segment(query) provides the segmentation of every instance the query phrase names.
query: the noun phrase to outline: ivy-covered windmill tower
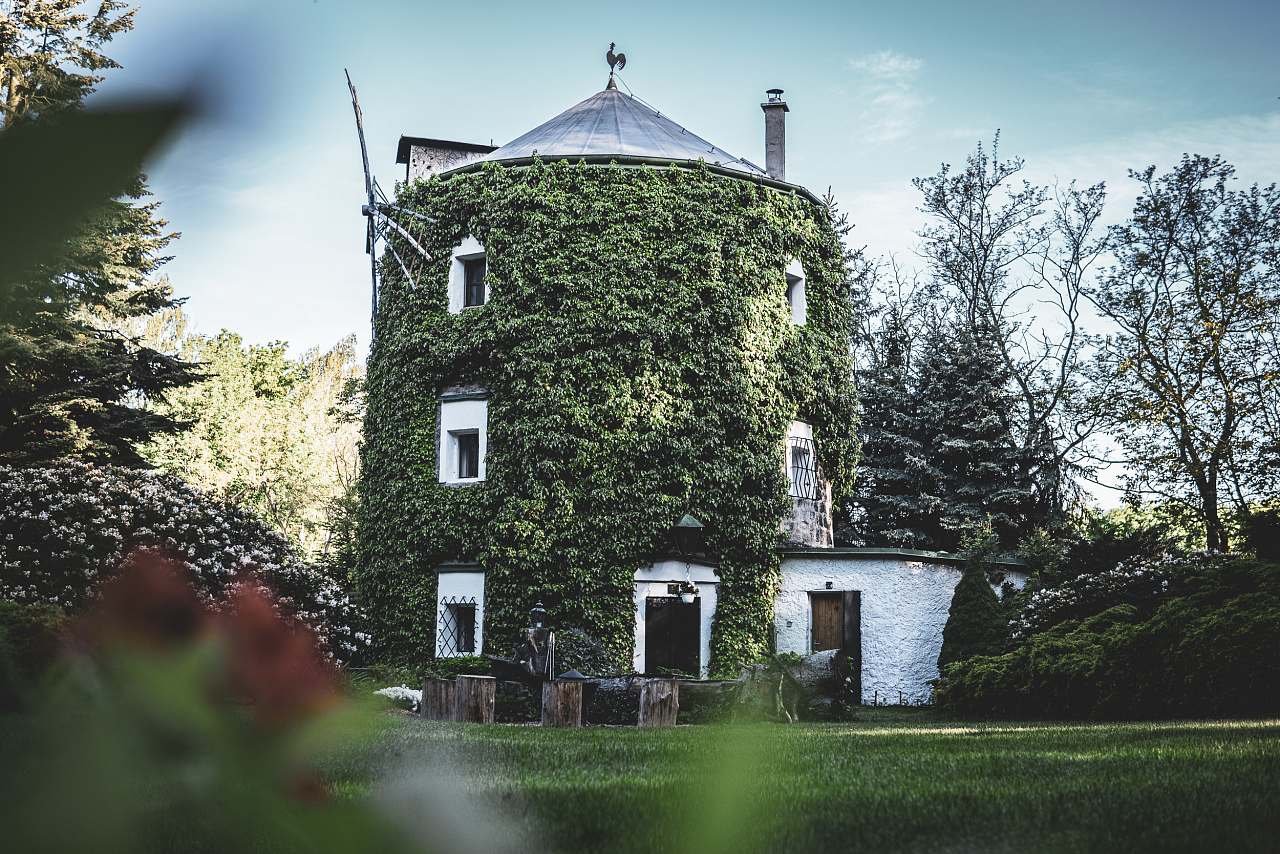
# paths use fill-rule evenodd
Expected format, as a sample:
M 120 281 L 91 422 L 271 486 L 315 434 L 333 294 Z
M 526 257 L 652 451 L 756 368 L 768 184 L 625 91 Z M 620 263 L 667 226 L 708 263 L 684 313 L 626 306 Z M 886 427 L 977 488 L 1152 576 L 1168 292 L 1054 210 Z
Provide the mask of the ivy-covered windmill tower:
M 386 230 L 368 380 L 357 580 L 385 656 L 410 661 L 457 653 L 507 652 L 535 602 L 542 601 L 556 629 L 579 627 L 602 642 L 621 670 L 726 672 L 768 648 L 783 545 L 831 546 L 831 493 L 848 487 L 854 462 L 849 287 L 840 240 L 823 200 L 784 179 L 782 90 L 771 90 L 765 103 L 766 169 L 729 154 L 617 88 L 612 71 L 606 88 L 500 148 L 404 136 L 397 157 L 407 168 Z M 705 525 L 705 545 L 695 557 L 678 552 L 671 528 L 687 512 Z

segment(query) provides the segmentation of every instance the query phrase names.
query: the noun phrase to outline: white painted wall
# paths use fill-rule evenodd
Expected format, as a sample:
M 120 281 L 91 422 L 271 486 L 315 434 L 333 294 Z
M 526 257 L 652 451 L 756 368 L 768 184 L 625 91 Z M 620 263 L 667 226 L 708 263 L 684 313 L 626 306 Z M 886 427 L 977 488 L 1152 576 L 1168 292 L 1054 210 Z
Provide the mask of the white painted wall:
M 777 651 L 809 654 L 811 631 L 810 592 L 827 592 L 826 582 L 831 582 L 833 591 L 861 590 L 862 680 L 862 701 L 869 704 L 878 693 L 881 702 L 897 703 L 900 690 L 907 702 L 925 702 L 931 695 L 930 681 L 938 678 L 937 660 L 953 593 L 962 575 L 961 565 L 910 558 L 860 555 L 833 551 L 828 555 L 804 553 L 783 556 L 781 586 L 774 605 Z M 1026 583 L 1026 574 L 1001 566 L 1007 580 L 1020 590 Z
M 668 559 L 656 562 L 635 572 L 634 602 L 636 615 L 635 644 L 633 655 L 633 666 L 636 673 L 643 673 L 645 669 L 645 638 L 646 598 L 652 596 L 668 596 L 668 584 L 691 580 L 699 587 L 700 607 L 700 674 L 705 677 L 709 670 L 711 631 L 717 605 L 718 579 L 715 568 L 704 564 L 690 563 L 687 570 L 685 561 Z
M 485 255 L 485 250 L 482 244 L 474 237 L 468 236 L 457 246 L 452 251 L 448 282 L 448 311 L 455 314 L 460 313 L 464 307 L 464 288 L 465 282 L 463 261 L 478 258 Z M 486 304 L 489 299 L 489 288 L 486 275 L 485 298 Z
M 792 323 L 796 325 L 805 325 L 807 321 L 806 274 L 799 260 L 794 259 L 788 263 L 785 271 L 787 286 L 786 296 L 791 310 Z
M 484 572 L 481 570 L 439 571 L 438 576 L 437 608 L 435 617 L 436 621 L 435 626 L 439 627 L 444 607 L 443 600 L 449 597 L 475 598 L 476 602 L 476 654 L 480 655 L 483 649 L 484 585 Z M 439 634 L 437 630 L 436 635 L 436 657 L 442 657 Z
M 445 400 L 441 402 L 438 471 L 440 483 L 463 484 L 484 481 L 486 474 L 487 439 L 487 399 L 469 399 L 465 400 Z M 476 430 L 479 436 L 478 477 L 473 479 L 458 479 L 458 454 L 456 432 Z

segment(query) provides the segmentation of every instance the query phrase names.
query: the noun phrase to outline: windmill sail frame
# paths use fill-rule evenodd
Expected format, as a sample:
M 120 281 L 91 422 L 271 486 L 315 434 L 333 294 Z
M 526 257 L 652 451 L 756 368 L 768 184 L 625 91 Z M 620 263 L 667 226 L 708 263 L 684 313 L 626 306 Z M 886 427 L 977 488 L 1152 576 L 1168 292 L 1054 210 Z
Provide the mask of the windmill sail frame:
M 429 216 L 391 204 L 371 171 L 361 108 L 356 88 L 348 70 L 344 69 L 354 115 L 361 155 L 366 199 L 361 209 L 366 220 L 365 251 L 370 256 L 371 288 L 371 323 L 375 332 L 379 305 L 378 242 L 382 240 L 405 276 L 410 286 L 416 288 L 416 282 L 407 264 L 394 245 L 389 231 L 400 237 L 426 262 L 433 261 L 432 256 L 404 225 L 397 221 L 393 214 L 403 214 L 430 223 L 434 222 Z

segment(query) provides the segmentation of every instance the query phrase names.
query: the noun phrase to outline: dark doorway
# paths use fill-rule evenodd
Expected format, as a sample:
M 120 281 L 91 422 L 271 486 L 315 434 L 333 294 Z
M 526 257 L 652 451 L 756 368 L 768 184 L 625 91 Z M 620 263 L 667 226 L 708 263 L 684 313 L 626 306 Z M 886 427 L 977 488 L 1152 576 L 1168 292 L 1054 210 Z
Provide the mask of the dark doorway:
M 676 597 L 647 597 L 645 623 L 645 671 L 647 675 L 667 675 L 675 673 L 697 676 L 700 672 L 700 598 L 695 598 L 694 602 L 685 604 Z

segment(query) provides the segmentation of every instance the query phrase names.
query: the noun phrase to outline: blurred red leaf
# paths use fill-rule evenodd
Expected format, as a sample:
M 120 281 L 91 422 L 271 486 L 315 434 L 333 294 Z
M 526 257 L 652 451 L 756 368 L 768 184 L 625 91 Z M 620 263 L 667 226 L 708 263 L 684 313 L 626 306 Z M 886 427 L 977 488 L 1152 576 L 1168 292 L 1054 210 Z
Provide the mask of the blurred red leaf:
M 89 637 L 98 643 L 121 640 L 153 648 L 164 648 L 192 642 L 209 627 L 209 614 L 185 576 L 184 566 L 155 550 L 138 550 L 127 558 L 120 575 L 103 585 L 101 603 L 86 620 Z
M 320 654 L 316 638 L 307 627 L 280 614 L 268 595 L 256 585 L 243 584 L 236 589 L 228 610 L 219 616 L 219 630 L 228 644 L 228 675 L 230 688 L 234 695 L 252 705 L 255 718 L 263 726 L 276 727 L 292 723 L 330 707 L 340 700 L 336 673 Z

